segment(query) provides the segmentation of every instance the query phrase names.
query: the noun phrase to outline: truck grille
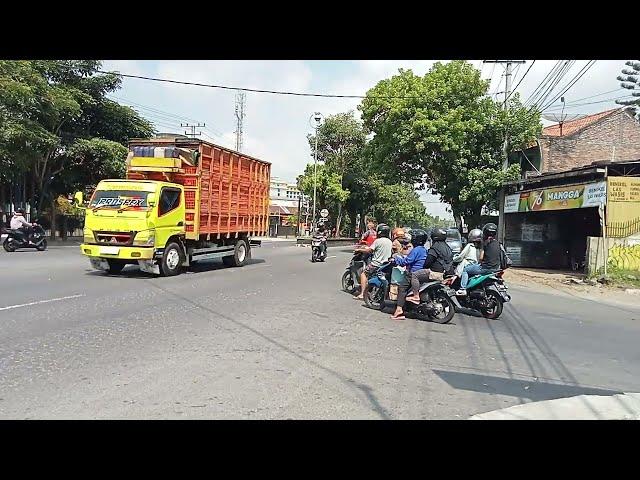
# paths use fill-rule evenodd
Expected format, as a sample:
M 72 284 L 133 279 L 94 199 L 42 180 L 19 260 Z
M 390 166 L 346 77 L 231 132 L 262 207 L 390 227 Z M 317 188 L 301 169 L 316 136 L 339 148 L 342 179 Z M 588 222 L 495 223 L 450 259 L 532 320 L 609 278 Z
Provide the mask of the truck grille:
M 130 245 L 132 242 L 136 232 L 95 232 L 95 237 L 98 244 L 119 245 Z

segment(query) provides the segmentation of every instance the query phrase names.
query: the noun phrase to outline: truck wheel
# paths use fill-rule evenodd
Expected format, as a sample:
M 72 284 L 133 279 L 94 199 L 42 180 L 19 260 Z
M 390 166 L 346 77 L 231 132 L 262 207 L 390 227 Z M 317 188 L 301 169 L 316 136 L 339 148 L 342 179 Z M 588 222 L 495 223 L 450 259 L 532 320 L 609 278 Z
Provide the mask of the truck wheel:
M 182 265 L 184 261 L 184 256 L 181 246 L 174 242 L 170 242 L 167 246 L 164 251 L 161 263 L 161 274 L 164 276 L 174 276 L 180 274 L 182 269 Z
M 248 244 L 245 240 L 239 240 L 235 245 L 234 252 L 233 256 L 223 257 L 223 262 L 226 266 L 230 266 L 239 267 L 244 265 L 250 256 L 250 252 Z
M 121 261 L 109 259 L 107 259 L 107 262 L 109 266 L 109 270 L 108 273 L 113 274 L 119 274 L 123 269 L 126 265 L 126 263 Z

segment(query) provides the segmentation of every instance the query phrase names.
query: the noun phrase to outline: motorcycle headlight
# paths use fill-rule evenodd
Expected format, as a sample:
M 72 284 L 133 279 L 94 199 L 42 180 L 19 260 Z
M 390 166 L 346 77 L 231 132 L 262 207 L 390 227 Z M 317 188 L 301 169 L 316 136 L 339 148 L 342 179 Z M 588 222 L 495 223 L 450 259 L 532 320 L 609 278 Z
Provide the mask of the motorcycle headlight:
M 145 230 L 137 233 L 132 244 L 138 246 L 153 246 L 155 242 L 155 229 L 148 229 L 150 230 Z
M 83 232 L 83 243 L 93 243 L 95 242 L 95 238 L 92 230 L 84 227 Z

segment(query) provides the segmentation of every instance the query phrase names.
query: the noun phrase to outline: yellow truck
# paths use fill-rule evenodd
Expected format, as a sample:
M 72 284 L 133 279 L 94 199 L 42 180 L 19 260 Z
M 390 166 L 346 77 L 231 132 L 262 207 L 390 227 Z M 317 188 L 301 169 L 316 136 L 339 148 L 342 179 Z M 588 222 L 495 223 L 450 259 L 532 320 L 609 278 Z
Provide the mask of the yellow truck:
M 158 275 L 173 276 L 198 260 L 220 257 L 227 266 L 243 266 L 251 256 L 251 246 L 260 244 L 251 237 L 265 235 L 268 227 L 270 164 L 263 161 L 202 140 L 184 137 L 173 137 L 130 141 L 126 179 L 101 180 L 86 206 L 84 237 L 80 252 L 88 257 L 94 268 L 118 274 L 127 264 L 138 264 L 142 271 Z M 77 203 L 84 205 L 83 196 L 79 191 L 74 198 Z

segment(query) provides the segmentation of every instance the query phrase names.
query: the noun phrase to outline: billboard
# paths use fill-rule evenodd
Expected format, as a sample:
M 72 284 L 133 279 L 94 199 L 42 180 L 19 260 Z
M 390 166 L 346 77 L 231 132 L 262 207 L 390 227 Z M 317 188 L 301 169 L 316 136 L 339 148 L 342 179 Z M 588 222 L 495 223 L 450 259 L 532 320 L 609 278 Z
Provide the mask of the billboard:
M 509 213 L 543 211 L 595 207 L 606 203 L 607 193 L 607 187 L 606 182 L 599 182 L 595 183 L 548 188 L 523 192 L 505 196 L 504 212 Z

